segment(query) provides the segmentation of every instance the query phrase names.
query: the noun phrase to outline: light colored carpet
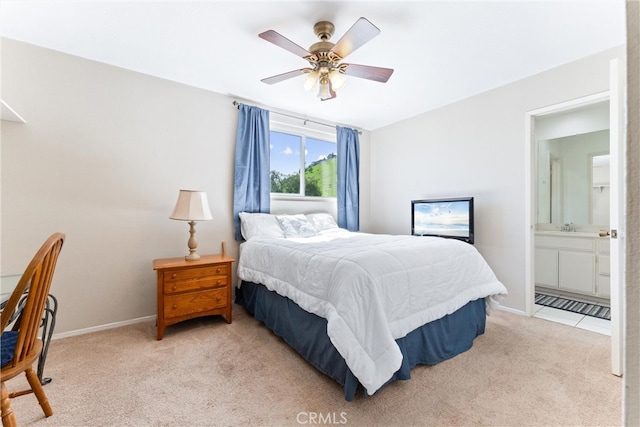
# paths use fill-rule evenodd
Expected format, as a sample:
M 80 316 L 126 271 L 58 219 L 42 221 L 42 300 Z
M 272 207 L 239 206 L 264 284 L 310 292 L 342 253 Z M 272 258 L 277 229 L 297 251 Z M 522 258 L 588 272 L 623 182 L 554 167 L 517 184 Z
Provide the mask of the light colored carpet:
M 367 399 L 361 393 L 351 402 L 345 402 L 340 385 L 313 368 L 277 337 L 245 313 L 242 307 L 234 306 L 234 322 L 228 326 L 221 317 L 197 319 L 168 327 L 163 341 L 157 341 L 154 321 L 52 341 L 44 375 L 54 378 L 45 388 L 55 415 L 45 420 L 33 394 L 13 399 L 12 404 L 20 426 L 263 426 L 336 424 L 359 426 L 611 426 L 621 424 L 621 379 L 609 373 L 609 337 L 536 318 L 527 318 L 499 311 L 489 317 L 485 335 L 477 338 L 471 350 L 436 366 L 420 366 L 412 371 L 412 380 L 392 383 Z M 22 380 L 11 380 L 9 387 L 14 390 Z

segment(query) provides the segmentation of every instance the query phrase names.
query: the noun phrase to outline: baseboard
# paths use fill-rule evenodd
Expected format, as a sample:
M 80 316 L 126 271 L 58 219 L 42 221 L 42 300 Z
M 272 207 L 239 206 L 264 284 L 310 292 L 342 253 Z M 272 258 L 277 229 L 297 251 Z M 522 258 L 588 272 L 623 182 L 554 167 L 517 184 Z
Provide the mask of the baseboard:
M 118 322 L 111 323 L 88 328 L 71 331 L 67 332 L 57 333 L 53 333 L 52 340 L 54 340 L 74 336 L 82 335 L 99 331 L 111 329 L 133 324 L 154 320 L 157 316 L 153 315 L 134 319 Z
M 522 316 L 526 316 L 526 312 L 521 310 L 514 309 L 509 307 L 506 307 L 501 305 L 499 306 L 498 307 L 498 311 L 499 310 Z

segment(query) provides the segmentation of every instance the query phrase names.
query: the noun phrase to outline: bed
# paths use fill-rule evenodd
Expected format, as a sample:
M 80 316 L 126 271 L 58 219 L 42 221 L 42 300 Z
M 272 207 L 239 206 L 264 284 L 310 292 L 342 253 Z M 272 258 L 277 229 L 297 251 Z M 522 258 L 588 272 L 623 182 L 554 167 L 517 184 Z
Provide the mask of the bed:
M 433 237 L 399 236 L 349 232 L 338 228 L 330 214 L 292 215 L 277 215 L 240 213 L 243 238 L 238 263 L 239 286 L 234 300 L 289 344 L 317 369 L 333 378 L 344 387 L 345 399 L 352 400 L 361 385 L 366 395 L 372 395 L 389 382 L 410 378 L 410 370 L 418 364 L 435 364 L 468 350 L 476 337 L 484 333 L 486 316 L 507 292 L 483 258 L 473 246 L 457 240 Z

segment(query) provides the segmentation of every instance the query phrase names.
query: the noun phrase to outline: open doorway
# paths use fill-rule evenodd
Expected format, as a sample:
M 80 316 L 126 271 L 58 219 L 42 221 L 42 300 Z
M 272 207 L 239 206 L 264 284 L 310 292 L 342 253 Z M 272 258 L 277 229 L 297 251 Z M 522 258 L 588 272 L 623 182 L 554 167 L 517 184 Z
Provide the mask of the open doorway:
M 532 316 L 536 310 L 537 285 L 554 290 L 561 296 L 565 294 L 583 296 L 587 300 L 611 302 L 612 373 L 621 375 L 621 332 L 620 323 L 621 309 L 619 295 L 621 291 L 619 264 L 611 256 L 610 247 L 617 247 L 618 241 L 610 240 L 609 231 L 615 224 L 596 224 L 592 222 L 594 218 L 594 194 L 592 158 L 603 150 L 589 142 L 581 142 L 586 148 L 584 153 L 576 151 L 576 141 L 570 141 L 575 145 L 558 148 L 550 142 L 558 139 L 593 134 L 606 131 L 607 149 L 616 144 L 619 134 L 617 129 L 609 130 L 619 118 L 610 116 L 610 92 L 605 92 L 527 113 L 529 174 L 529 197 L 527 245 L 527 315 Z M 572 179 L 579 175 L 584 175 L 584 181 L 569 183 L 566 173 L 559 177 L 553 176 L 551 160 L 555 157 L 565 171 L 570 170 Z M 618 169 L 614 167 L 610 171 L 612 192 L 621 191 L 614 186 L 619 182 Z M 612 200 L 611 213 L 616 218 L 620 207 L 620 201 Z M 612 153 L 617 159 L 621 152 L 615 148 Z M 595 218 L 602 222 L 606 216 L 598 214 Z M 572 172 L 573 163 L 579 164 L 579 168 Z M 564 182 L 558 187 L 558 179 Z

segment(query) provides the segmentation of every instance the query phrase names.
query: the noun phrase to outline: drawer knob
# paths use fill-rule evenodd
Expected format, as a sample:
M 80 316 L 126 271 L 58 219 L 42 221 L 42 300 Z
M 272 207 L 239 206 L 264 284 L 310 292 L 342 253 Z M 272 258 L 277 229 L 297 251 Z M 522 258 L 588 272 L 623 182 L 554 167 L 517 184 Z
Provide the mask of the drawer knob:
M 221 297 L 218 296 L 216 299 L 216 302 L 220 302 L 221 301 Z
M 177 290 L 177 286 L 175 285 L 173 285 L 172 290 L 172 291 L 176 291 Z
M 172 277 L 174 280 L 177 276 L 177 274 L 175 273 L 174 274 L 173 272 Z
M 172 309 L 175 309 L 173 310 L 177 309 L 177 304 L 173 304 L 172 307 Z
M 218 267 L 216 270 L 216 273 L 220 273 L 221 271 L 220 267 L 219 269 Z
M 219 284 L 217 285 L 221 284 L 221 280 L 219 278 L 216 282 L 216 284 Z

